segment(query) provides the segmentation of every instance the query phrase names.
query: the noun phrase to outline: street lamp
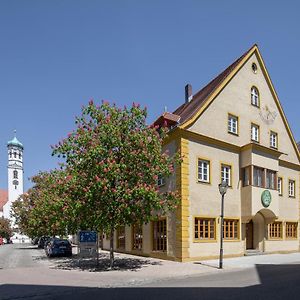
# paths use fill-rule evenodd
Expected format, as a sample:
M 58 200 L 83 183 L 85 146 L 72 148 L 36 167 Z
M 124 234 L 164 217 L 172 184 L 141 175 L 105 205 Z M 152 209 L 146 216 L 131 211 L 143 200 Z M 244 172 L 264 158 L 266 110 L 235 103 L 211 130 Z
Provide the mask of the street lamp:
M 219 189 L 219 191 L 222 197 L 221 200 L 221 211 L 220 234 L 220 248 L 219 265 L 219 269 L 222 269 L 223 267 L 223 234 L 224 216 L 224 197 L 227 191 L 228 187 L 228 185 L 226 181 L 221 181 L 223 182 L 218 185 Z

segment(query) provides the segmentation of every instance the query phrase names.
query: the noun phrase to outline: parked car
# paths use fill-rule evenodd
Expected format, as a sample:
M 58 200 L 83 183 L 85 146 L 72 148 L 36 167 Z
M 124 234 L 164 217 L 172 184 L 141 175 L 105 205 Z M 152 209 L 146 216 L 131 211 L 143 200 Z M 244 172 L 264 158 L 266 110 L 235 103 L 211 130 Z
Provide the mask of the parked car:
M 45 246 L 46 241 L 50 239 L 50 237 L 48 236 L 43 236 L 39 238 L 38 244 L 38 248 L 44 248 Z
M 33 245 L 37 245 L 39 241 L 39 237 L 35 237 L 33 238 L 32 238 L 31 242 Z
M 46 247 L 45 248 L 46 255 L 49 257 L 58 256 L 71 256 L 72 254 L 72 248 L 71 244 L 68 240 L 64 239 L 53 238 L 51 239 L 50 239 Z

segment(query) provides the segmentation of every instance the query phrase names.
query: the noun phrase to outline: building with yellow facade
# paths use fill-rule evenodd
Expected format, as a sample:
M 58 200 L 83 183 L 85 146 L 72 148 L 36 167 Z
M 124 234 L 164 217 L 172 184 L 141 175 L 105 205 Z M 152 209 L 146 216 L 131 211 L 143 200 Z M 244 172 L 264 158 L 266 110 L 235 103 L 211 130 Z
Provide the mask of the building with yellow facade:
M 226 181 L 229 187 L 225 196 L 224 227 L 223 233 L 224 243 L 224 257 L 241 256 L 252 250 L 266 253 L 299 251 L 299 180 L 300 158 L 298 148 L 279 100 L 257 45 L 254 45 L 244 54 L 200 91 L 192 96 L 191 85 L 186 85 L 186 101 L 172 113 L 164 113 L 155 124 L 167 123 L 170 130 L 165 146 L 171 153 L 179 150 L 183 158 L 183 162 L 172 177 L 165 180 L 161 178 L 159 182 L 162 192 L 167 189 L 177 189 L 181 196 L 181 202 L 176 212 L 158 221 L 154 221 L 141 227 L 121 227 L 115 235 L 116 251 L 131 253 L 181 261 L 215 258 L 219 256 L 220 242 L 220 214 L 221 198 L 218 188 L 220 181 Z M 104 240 L 104 248 L 108 248 L 108 241 Z

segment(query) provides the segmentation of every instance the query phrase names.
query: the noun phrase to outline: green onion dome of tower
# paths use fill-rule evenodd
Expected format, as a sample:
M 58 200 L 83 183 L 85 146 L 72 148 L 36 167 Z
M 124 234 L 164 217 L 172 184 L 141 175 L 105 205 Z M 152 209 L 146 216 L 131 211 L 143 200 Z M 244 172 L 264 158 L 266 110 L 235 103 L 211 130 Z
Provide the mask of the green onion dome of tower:
M 23 149 L 24 148 L 22 143 L 17 139 L 16 135 L 16 131 L 15 130 L 15 135 L 13 139 L 10 141 L 8 141 L 7 146 L 15 146 Z

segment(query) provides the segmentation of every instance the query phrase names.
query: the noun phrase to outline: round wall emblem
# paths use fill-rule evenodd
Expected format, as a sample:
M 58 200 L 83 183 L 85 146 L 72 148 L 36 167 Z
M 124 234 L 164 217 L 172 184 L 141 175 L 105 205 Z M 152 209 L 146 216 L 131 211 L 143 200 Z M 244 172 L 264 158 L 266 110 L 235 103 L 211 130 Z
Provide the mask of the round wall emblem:
M 272 197 L 271 199 L 271 194 L 269 190 L 264 190 L 261 195 L 261 200 L 262 204 L 264 207 L 268 207 L 271 203 Z

